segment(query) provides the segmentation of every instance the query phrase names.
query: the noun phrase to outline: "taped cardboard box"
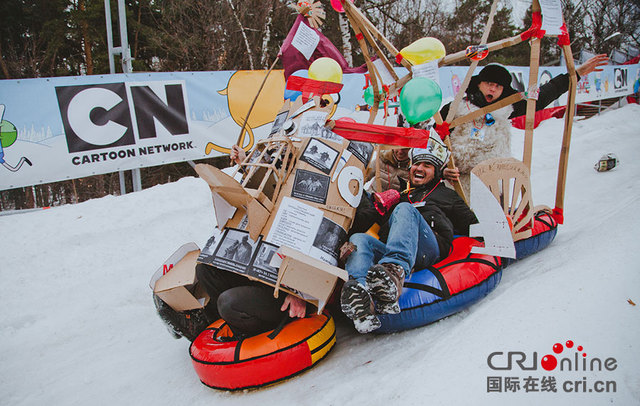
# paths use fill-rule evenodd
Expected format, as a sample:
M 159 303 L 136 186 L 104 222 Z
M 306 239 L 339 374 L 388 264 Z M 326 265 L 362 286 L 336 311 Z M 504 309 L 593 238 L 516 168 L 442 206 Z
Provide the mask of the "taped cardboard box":
M 322 261 L 304 254 L 296 250 L 286 246 L 281 246 L 278 250 L 278 254 L 282 260 L 278 274 L 278 280 L 275 287 L 274 296 L 278 297 L 278 291 L 281 284 L 285 285 L 303 292 L 302 298 L 316 305 L 320 314 L 330 298 L 339 278 L 345 281 L 349 278 L 346 270 L 329 265 Z
M 209 302 L 209 297 L 201 285 L 198 283 L 195 272 L 196 261 L 201 251 L 195 243 L 188 243 L 179 248 L 156 272 L 151 279 L 150 286 L 155 294 L 166 303 L 175 311 L 184 311 L 203 308 Z

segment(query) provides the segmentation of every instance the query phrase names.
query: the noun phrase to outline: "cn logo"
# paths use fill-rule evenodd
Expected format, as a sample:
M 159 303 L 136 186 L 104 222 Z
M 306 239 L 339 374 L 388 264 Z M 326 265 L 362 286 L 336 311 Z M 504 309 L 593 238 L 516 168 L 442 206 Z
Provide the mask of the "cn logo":
M 155 82 L 146 84 L 117 83 L 55 87 L 69 153 L 132 145 L 139 139 L 157 138 L 159 134 L 184 135 L 190 133 L 186 111 L 186 97 L 182 83 L 162 83 Z
M 614 71 L 614 89 L 620 89 L 626 87 L 628 82 L 627 80 L 627 76 L 628 72 L 626 68 L 615 68 Z

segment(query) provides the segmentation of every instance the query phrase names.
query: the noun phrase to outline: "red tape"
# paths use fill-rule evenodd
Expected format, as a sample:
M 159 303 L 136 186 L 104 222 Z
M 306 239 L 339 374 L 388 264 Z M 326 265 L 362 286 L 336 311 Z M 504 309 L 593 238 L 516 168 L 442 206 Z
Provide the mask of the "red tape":
M 361 33 L 357 33 L 355 37 L 357 38 L 355 39 L 359 41 L 364 39 L 364 35 Z
M 561 29 L 561 33 L 558 37 L 558 42 L 556 43 L 560 46 L 570 45 L 570 39 L 568 31 L 566 25 L 563 21 L 563 25 L 559 28 Z
M 435 130 L 442 140 L 444 141 L 446 137 L 450 134 L 450 130 L 449 123 L 445 121 L 443 123 L 439 125 L 437 123 L 434 127 Z
M 395 59 L 398 64 L 401 64 L 402 59 L 403 61 L 403 56 L 399 53 L 397 54 Z
M 555 219 L 558 224 L 563 224 L 564 221 L 563 210 L 564 209 L 560 208 L 557 207 L 553 209 L 552 212 L 551 216 Z
M 361 141 L 412 148 L 426 148 L 430 133 L 426 130 L 411 128 L 382 126 L 382 125 L 357 123 L 349 122 L 342 119 L 335 120 L 335 125 L 332 129 L 333 132 L 349 140 L 356 141 Z
M 325 81 L 318 81 L 313 79 L 294 76 L 290 76 L 287 81 L 286 85 L 286 89 L 290 90 L 306 92 L 318 95 L 338 93 L 342 90 L 344 84 Z
M 521 38 L 524 42 L 532 37 L 540 38 L 538 39 L 543 38 L 545 34 L 545 30 L 541 30 L 542 16 L 540 12 L 534 12 L 532 15 L 532 23 L 531 27 L 520 35 Z

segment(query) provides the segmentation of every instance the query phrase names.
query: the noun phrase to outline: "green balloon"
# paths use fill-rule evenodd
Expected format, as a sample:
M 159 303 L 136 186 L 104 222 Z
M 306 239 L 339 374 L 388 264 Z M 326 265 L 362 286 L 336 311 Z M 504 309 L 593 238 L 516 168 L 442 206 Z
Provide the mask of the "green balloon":
M 3 119 L 0 123 L 0 145 L 4 148 L 11 146 L 15 142 L 17 138 L 17 130 L 15 126 L 10 122 Z
M 364 97 L 363 95 L 366 104 L 370 106 L 373 106 L 374 102 L 373 88 L 374 87 L 370 86 L 366 88 L 364 92 Z M 381 100 L 383 101 L 385 97 L 384 91 L 380 90 L 379 93 Z
M 400 105 L 402 112 L 409 123 L 414 124 L 427 120 L 433 116 L 439 109 L 442 102 L 442 92 L 438 84 L 434 81 L 430 79 L 422 77 L 412 79 L 405 84 L 400 93 Z

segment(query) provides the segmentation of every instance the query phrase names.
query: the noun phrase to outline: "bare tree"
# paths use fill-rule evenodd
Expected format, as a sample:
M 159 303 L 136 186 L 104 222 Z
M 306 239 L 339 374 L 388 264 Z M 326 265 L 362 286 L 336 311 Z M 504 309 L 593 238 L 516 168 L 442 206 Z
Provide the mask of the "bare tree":
M 629 45 L 637 48 L 640 47 L 640 2 L 637 0 L 581 0 L 580 5 L 586 12 L 585 28 L 590 32 L 587 36 L 587 42 L 591 50 L 598 53 L 609 53 L 614 49 Z M 618 32 L 621 34 L 614 37 L 610 37 Z
M 235 7 L 232 0 L 227 0 L 228 3 L 232 11 L 232 15 L 239 27 L 245 44 L 247 54 L 249 61 L 250 69 L 252 70 L 254 69 L 253 58 L 252 50 L 248 40 L 246 30 L 239 17 Z

